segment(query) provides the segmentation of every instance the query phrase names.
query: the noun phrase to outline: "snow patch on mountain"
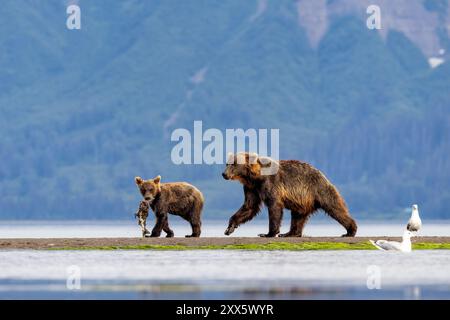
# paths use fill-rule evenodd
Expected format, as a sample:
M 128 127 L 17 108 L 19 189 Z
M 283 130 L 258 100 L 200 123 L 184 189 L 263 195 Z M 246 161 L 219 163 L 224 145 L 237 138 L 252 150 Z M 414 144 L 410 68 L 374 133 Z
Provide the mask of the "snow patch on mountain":
M 431 68 L 435 68 L 444 63 L 445 61 L 445 59 L 438 57 L 432 57 L 428 59 L 428 62 Z
M 398 31 L 405 34 L 427 57 L 432 57 L 437 56 L 443 45 L 437 31 L 442 26 L 442 22 L 437 12 L 428 11 L 424 6 L 423 1 L 417 0 L 336 0 L 332 1 L 322 0 L 297 0 L 296 4 L 298 20 L 301 27 L 305 28 L 307 34 L 310 42 L 313 47 L 317 47 L 329 27 L 331 19 L 347 15 L 354 15 L 362 21 L 361 27 L 366 27 L 365 22 L 368 17 L 366 11 L 369 5 L 378 5 L 381 10 L 381 19 L 382 29 L 379 31 L 384 39 L 390 31 Z M 450 10 L 449 8 L 446 24 L 446 28 L 450 36 Z

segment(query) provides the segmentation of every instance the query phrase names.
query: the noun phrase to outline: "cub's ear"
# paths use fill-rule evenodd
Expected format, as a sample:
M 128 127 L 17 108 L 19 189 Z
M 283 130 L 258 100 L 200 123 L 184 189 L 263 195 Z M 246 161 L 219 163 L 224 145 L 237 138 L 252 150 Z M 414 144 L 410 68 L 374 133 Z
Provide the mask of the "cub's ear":
M 153 179 L 154 183 L 158 184 L 159 182 L 160 184 L 161 177 L 159 174 L 157 177 Z
M 138 186 L 142 184 L 143 183 L 143 179 L 140 177 L 135 177 L 135 182 Z

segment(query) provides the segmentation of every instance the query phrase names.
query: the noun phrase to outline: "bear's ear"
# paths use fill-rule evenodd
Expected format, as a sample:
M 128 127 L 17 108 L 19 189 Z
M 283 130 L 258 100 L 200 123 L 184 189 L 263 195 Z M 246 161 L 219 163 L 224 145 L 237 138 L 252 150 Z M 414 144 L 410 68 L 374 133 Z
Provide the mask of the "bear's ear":
M 135 177 L 135 182 L 138 186 L 142 184 L 143 183 L 143 179 L 140 177 Z
M 258 159 L 258 163 L 260 166 L 260 174 L 265 176 L 266 175 L 274 175 L 278 173 L 279 167 L 280 166 L 278 161 L 266 156 L 261 157 L 261 155 Z
M 227 155 L 227 159 L 226 164 L 234 164 L 235 160 L 234 158 L 235 158 L 234 154 L 231 152 L 230 151 Z
M 161 177 L 159 174 L 157 177 L 153 179 L 153 182 L 157 184 L 160 183 Z
M 262 167 L 266 167 L 270 166 L 273 161 L 274 160 L 269 157 L 265 156 L 259 156 L 257 160 L 258 164 Z
M 255 164 L 257 163 L 259 158 L 257 153 L 249 153 L 248 156 L 248 163 L 251 164 Z
M 243 152 L 240 152 L 236 154 L 234 163 L 239 165 L 243 165 L 247 164 L 248 160 L 248 154 Z
M 246 161 L 248 161 L 248 165 L 250 169 L 250 170 L 255 176 L 259 176 L 260 175 L 261 167 L 259 161 L 259 157 L 257 153 L 250 153 L 246 154 Z

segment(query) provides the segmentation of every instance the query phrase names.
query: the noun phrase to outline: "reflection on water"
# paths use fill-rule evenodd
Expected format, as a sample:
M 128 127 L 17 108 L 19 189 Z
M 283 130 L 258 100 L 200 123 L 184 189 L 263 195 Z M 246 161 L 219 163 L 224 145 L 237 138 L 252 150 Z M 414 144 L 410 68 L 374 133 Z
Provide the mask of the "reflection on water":
M 33 238 L 76 237 L 140 237 L 141 232 L 135 220 L 116 221 L 0 221 L 0 238 Z M 407 220 L 403 221 L 385 223 L 365 221 L 358 221 L 358 236 L 401 236 Z M 322 220 L 309 222 L 305 227 L 304 236 L 339 236 L 346 232 L 339 224 L 330 218 Z M 419 236 L 450 236 L 450 221 L 428 221 L 424 220 Z M 233 233 L 232 237 L 254 237 L 258 234 L 268 231 L 268 222 L 264 220 L 256 220 L 243 225 Z M 228 223 L 227 221 L 207 220 L 202 223 L 202 237 L 222 237 Z M 192 233 L 189 224 L 177 217 L 170 217 L 170 224 L 177 237 Z M 281 232 L 287 232 L 289 227 L 289 219 L 285 219 Z M 148 221 L 149 227 L 155 221 Z
M 79 291 L 69 291 L 61 286 L 54 286 L 52 291 L 45 287 L 28 285 L 20 290 L 13 290 L 6 292 L 0 289 L 0 299 L 124 299 L 155 300 L 159 299 L 172 300 L 182 299 L 187 300 L 231 300 L 235 299 L 242 300 L 311 300 L 330 299 L 345 300 L 350 299 L 354 300 L 381 299 L 401 299 L 405 300 L 434 299 L 449 299 L 449 288 L 436 286 L 417 286 L 413 287 L 405 286 L 392 287 L 374 291 L 370 291 L 366 289 L 347 286 L 339 288 L 315 287 L 277 288 L 266 290 L 262 288 L 246 290 L 227 290 L 221 287 L 216 288 L 198 287 L 190 287 L 186 290 L 169 290 L 152 285 L 141 285 L 135 286 L 131 285 L 119 286 L 115 285 L 85 288 Z
M 299 252 L 277 251 L 207 251 L 0 251 L 0 299 L 27 298 L 72 298 L 171 299 L 373 299 L 386 298 L 407 299 L 450 298 L 450 251 L 415 251 L 410 254 L 375 251 L 305 251 Z M 79 266 L 81 273 L 81 290 L 66 290 L 68 266 Z M 367 285 L 370 274 L 368 266 L 378 266 L 380 289 L 369 290 Z

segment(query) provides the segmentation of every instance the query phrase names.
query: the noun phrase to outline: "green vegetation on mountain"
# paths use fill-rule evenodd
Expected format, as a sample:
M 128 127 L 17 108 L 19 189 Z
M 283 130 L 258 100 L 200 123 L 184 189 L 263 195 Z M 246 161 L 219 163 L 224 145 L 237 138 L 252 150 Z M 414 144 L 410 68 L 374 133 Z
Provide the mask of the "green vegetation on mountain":
M 160 174 L 164 181 L 187 180 L 199 186 L 206 198 L 205 218 L 228 217 L 241 205 L 242 189 L 238 184 L 225 181 L 220 176 L 223 166 L 192 165 L 176 166 L 170 160 L 172 129 L 183 127 L 192 130 L 194 120 L 202 120 L 204 128 L 280 128 L 280 157 L 300 159 L 317 166 L 340 188 L 355 218 L 405 216 L 404 208 L 418 202 L 424 218 L 448 218 L 450 201 L 450 66 L 447 62 L 432 70 L 421 50 L 403 33 L 391 30 L 385 38 L 365 26 L 365 15 L 345 15 L 332 17 L 327 30 L 317 47 L 311 47 L 305 30 L 299 25 L 294 1 L 269 1 L 265 11 L 256 16 L 257 1 L 137 1 L 80 1 L 82 12 L 82 30 L 70 31 L 65 28 L 65 2 L 54 0 L 44 2 L 5 0 L 0 7 L 0 162 L 0 218 L 71 218 L 122 218 L 130 216 L 138 206 L 139 196 L 133 181 L 134 176 L 153 177 Z M 447 1 L 418 1 L 429 11 L 448 10 Z M 449 39 L 441 27 L 439 36 Z

